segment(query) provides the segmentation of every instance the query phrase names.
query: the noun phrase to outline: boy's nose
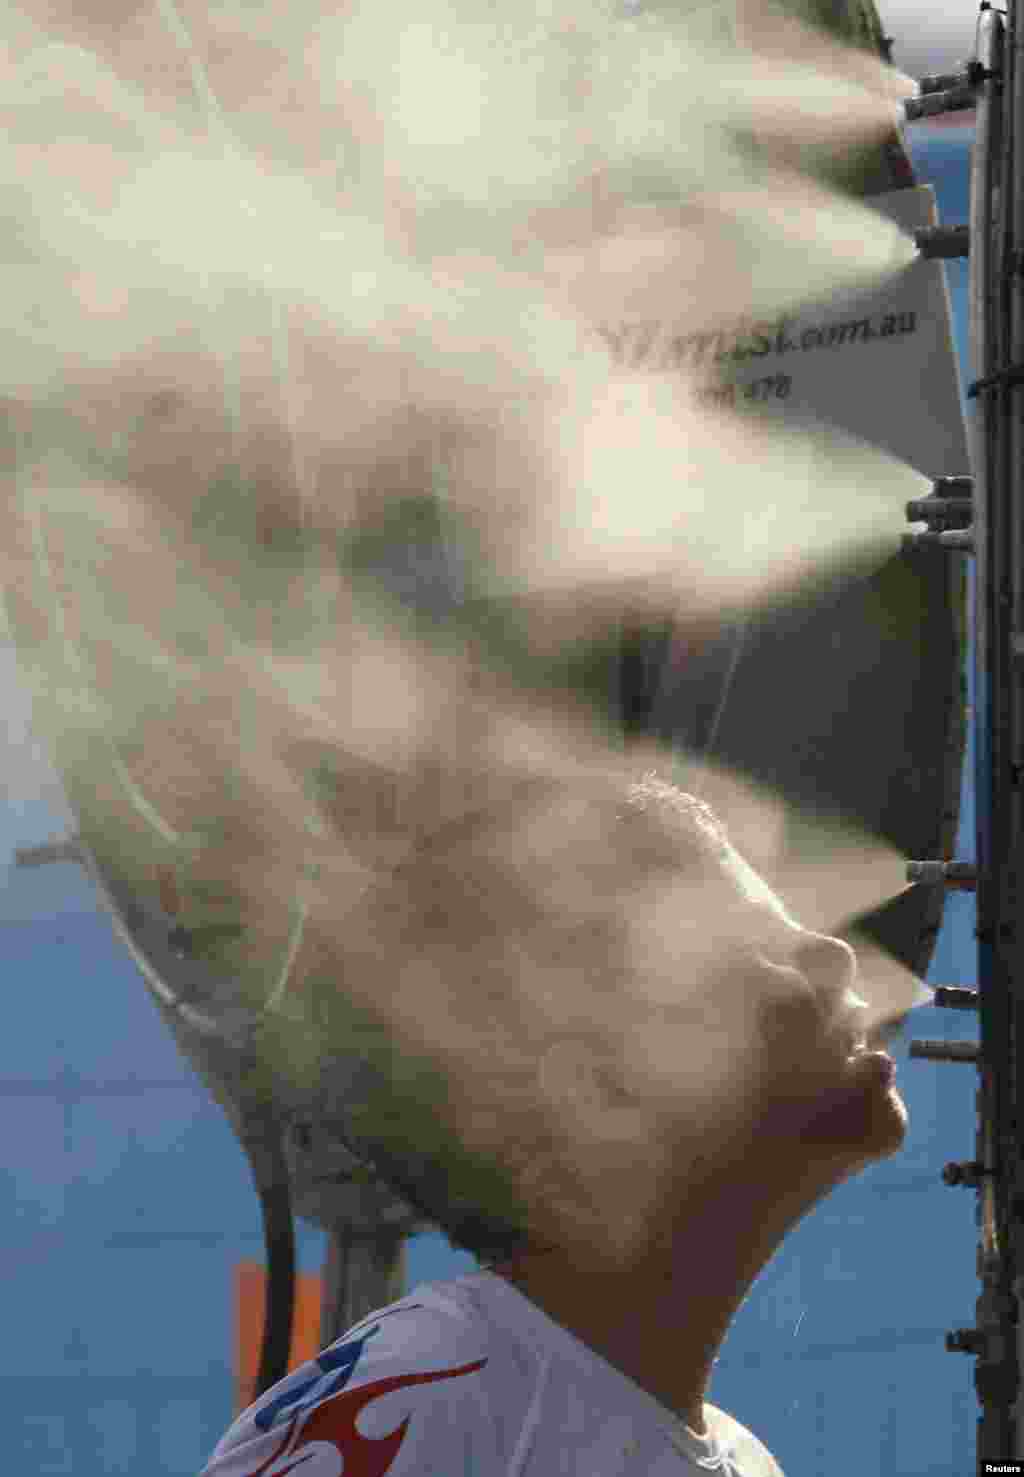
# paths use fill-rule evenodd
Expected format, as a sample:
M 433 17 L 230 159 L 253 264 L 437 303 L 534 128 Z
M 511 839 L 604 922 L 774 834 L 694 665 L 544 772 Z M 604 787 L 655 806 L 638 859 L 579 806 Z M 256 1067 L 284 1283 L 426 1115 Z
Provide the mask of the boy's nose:
M 818 934 L 805 934 L 793 950 L 791 958 L 794 966 L 803 972 L 815 988 L 831 996 L 840 997 L 853 989 L 857 975 L 857 958 L 851 946 L 835 937 Z

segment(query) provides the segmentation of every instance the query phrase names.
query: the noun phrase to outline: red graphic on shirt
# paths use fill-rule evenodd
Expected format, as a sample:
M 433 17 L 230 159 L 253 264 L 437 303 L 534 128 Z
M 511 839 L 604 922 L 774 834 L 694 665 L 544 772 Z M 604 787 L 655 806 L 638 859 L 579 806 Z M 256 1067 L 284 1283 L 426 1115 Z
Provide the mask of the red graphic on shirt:
M 304 1421 L 299 1417 L 287 1430 L 283 1444 L 264 1464 L 252 1471 L 251 1477 L 283 1477 L 301 1469 L 301 1477 L 384 1477 L 389 1472 L 405 1436 L 410 1420 L 408 1415 L 391 1434 L 378 1438 L 363 1437 L 356 1428 L 356 1419 L 366 1404 L 383 1395 L 399 1388 L 460 1376 L 479 1370 L 488 1362 L 484 1359 L 453 1370 L 384 1378 L 353 1390 L 342 1391 L 315 1407 Z

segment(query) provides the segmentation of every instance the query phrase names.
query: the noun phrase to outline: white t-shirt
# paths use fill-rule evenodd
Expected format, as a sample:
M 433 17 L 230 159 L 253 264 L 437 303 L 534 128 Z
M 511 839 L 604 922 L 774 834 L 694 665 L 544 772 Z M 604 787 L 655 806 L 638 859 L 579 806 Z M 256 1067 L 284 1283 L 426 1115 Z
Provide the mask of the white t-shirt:
M 587 1347 L 497 1274 L 484 1270 L 449 1281 L 423 1284 L 405 1297 L 367 1316 L 310 1362 L 288 1375 L 241 1415 L 218 1444 L 201 1477 L 453 1477 L 679 1477 L 688 1473 L 717 1473 L 719 1477 L 783 1477 L 779 1467 L 763 1444 L 730 1416 L 705 1402 L 708 1437 L 697 1437 L 663 1405 Z

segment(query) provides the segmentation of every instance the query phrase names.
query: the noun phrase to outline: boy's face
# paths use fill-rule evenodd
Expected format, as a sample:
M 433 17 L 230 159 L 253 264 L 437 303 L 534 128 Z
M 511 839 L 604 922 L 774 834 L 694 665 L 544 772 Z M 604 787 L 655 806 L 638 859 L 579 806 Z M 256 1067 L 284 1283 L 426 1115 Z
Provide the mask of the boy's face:
M 538 1084 L 568 1147 L 575 1182 L 587 1185 L 588 1224 L 537 1220 L 538 1240 L 593 1245 L 610 1241 L 618 1257 L 640 1255 L 673 1224 L 677 1210 L 707 1190 L 732 1195 L 736 1186 L 760 1200 L 785 1193 L 811 1202 L 840 1180 L 901 1148 L 908 1124 L 906 1108 L 891 1078 L 893 1065 L 882 1053 L 858 1051 L 868 1033 L 897 1024 L 912 1003 L 885 980 L 859 979 L 857 957 L 847 942 L 803 928 L 730 843 L 704 845 L 687 814 L 689 803 L 674 787 L 654 783 L 638 808 L 591 850 L 611 865 L 625 934 L 613 956 L 598 935 L 578 934 L 575 957 L 590 988 L 587 1030 L 580 1012 L 543 1057 Z M 599 875 L 588 872 L 590 898 L 598 899 Z
M 712 986 L 739 1018 L 751 1022 L 749 1045 L 740 1050 L 735 1118 L 723 1117 L 722 1126 L 745 1151 L 776 1158 L 778 1175 L 839 1171 L 846 1175 L 901 1148 L 908 1124 L 907 1110 L 894 1081 L 894 1066 L 874 1032 L 899 1020 L 896 1011 L 885 1017 L 871 997 L 871 984 L 859 979 L 857 958 L 850 945 L 834 937 L 805 930 L 789 915 L 781 901 L 731 846 L 722 857 L 707 860 L 713 892 L 720 892 L 733 934 L 711 971 Z

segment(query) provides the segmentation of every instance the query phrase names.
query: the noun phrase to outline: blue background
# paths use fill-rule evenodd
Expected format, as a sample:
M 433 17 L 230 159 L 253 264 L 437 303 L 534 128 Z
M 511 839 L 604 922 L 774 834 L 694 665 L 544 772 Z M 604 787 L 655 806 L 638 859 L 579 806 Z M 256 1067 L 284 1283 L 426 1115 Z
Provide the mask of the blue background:
M 62 863 L 32 871 L 5 867 L 0 919 L 4 932 L 6 1025 L 0 1037 L 0 1222 L 5 1338 L 0 1348 L 0 1419 L 9 1470 L 32 1477 L 195 1477 L 234 1415 L 232 1267 L 264 1256 L 259 1211 L 247 1164 L 222 1113 L 178 1053 L 79 869 Z M 755 1431 L 776 1455 L 787 1477 L 862 1477 L 866 1473 L 954 1477 L 973 1471 L 977 1406 L 972 1383 L 973 1359 L 944 1352 L 945 1330 L 972 1324 L 976 1295 L 974 1193 L 947 1189 L 939 1178 L 946 1160 L 973 1157 L 975 1072 L 908 1058 L 905 1038 L 895 1049 L 912 1126 L 904 1153 L 841 1187 L 790 1235 L 741 1308 L 716 1367 L 709 1397 Z M 918 180 L 935 184 L 943 222 L 967 221 L 970 128 L 908 130 Z M 973 895 L 950 895 L 929 982 L 976 984 Z M 0 814 L 0 858 L 64 832 L 65 819 L 51 791 L 13 799 Z M 409 1242 L 407 1285 L 459 1275 L 477 1264 L 436 1234 Z M 915 1014 L 913 1035 L 958 1038 L 977 1030 L 976 1017 L 925 1008 Z M 966 262 L 947 263 L 963 383 L 973 377 L 967 359 Z M 974 857 L 973 743 L 967 749 L 958 857 Z M 299 1222 L 299 1270 L 320 1271 L 327 1238 Z

